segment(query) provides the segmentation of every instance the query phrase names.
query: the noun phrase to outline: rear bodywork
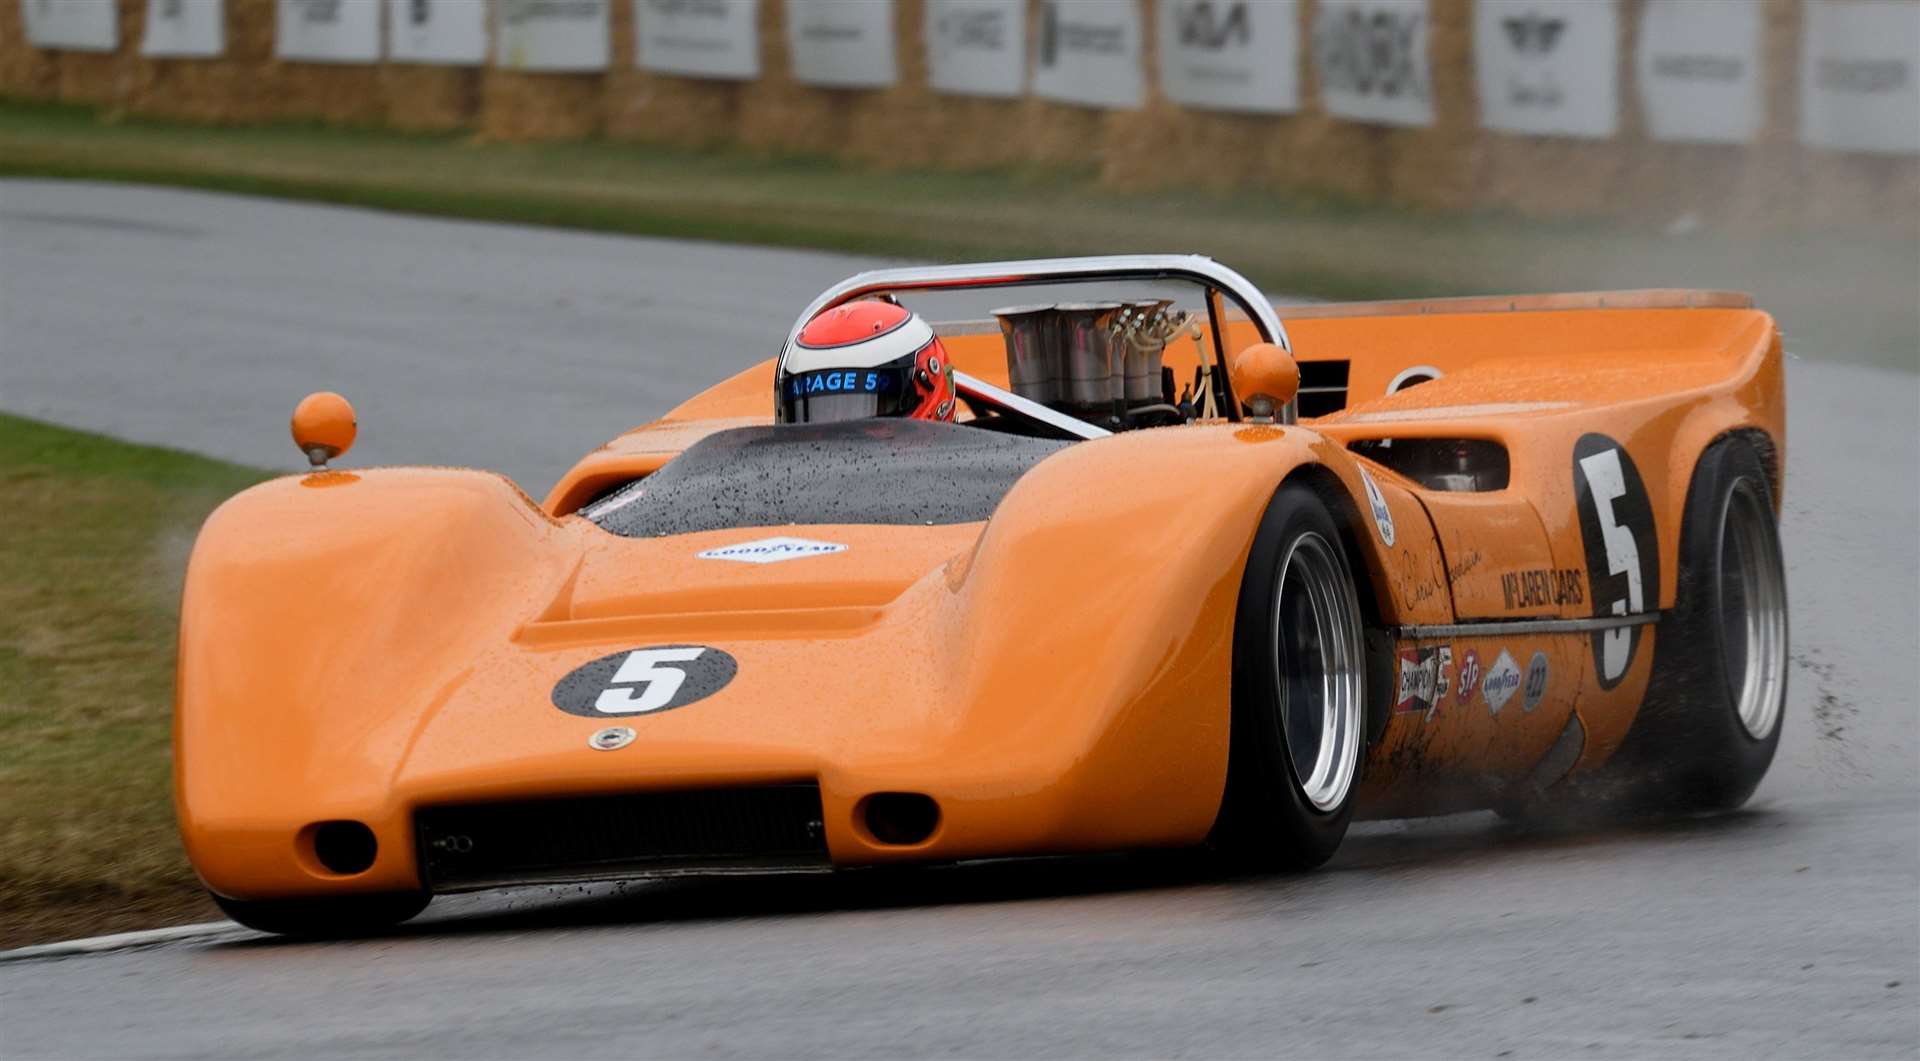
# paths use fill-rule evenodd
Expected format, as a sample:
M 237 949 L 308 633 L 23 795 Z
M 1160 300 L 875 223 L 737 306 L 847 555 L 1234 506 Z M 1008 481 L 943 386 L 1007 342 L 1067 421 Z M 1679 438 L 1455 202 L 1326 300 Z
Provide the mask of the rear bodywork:
M 539 504 L 497 474 L 457 469 L 386 468 L 285 477 L 241 493 L 210 517 L 193 552 L 183 606 L 176 728 L 177 805 L 190 859 L 213 891 L 242 900 L 631 873 L 634 860 L 594 861 L 596 837 L 638 817 L 707 823 L 639 841 L 658 868 L 807 867 L 1190 845 L 1209 835 L 1226 785 L 1234 601 L 1258 520 L 1278 485 L 1304 476 L 1333 500 L 1358 567 L 1370 639 L 1370 730 L 1359 813 L 1401 817 L 1489 805 L 1517 786 L 1543 787 L 1605 761 L 1634 720 L 1659 643 L 1657 613 L 1674 601 L 1679 520 L 1694 459 L 1714 438 L 1743 431 L 1760 443 L 1777 481 L 1784 441 L 1780 346 L 1773 320 L 1738 298 L 1667 292 L 1449 304 L 1319 306 L 1282 312 L 1306 381 L 1298 424 L 1198 423 L 1062 445 L 1033 462 L 986 511 L 954 519 L 736 524 L 628 537 L 581 513 L 711 436 L 769 422 L 772 362 L 748 370 L 585 457 Z M 640 646 L 717 648 L 736 665 L 722 688 L 687 705 L 631 718 L 598 719 L 556 707 L 556 684 L 582 667 Z M 1632 574 L 1645 624 L 1594 632 L 1572 622 L 1626 613 L 1628 575 L 1583 524 L 1579 457 L 1609 442 L 1633 471 L 1607 526 L 1651 547 Z M 1379 441 L 1421 438 L 1494 442 L 1508 461 L 1502 489 L 1434 490 L 1379 459 Z M 463 862 L 454 840 L 484 826 L 547 835 L 548 848 L 590 852 L 563 866 Z M 917 843 L 886 843 L 866 826 L 865 801 L 884 793 L 924 794 L 938 806 L 938 824 Z M 365 822 L 380 842 L 370 868 L 342 875 L 315 857 L 315 827 L 329 821 Z M 958 367 L 1004 382 L 998 335 L 960 325 L 945 340 Z M 730 562 L 711 553 L 776 538 L 800 539 L 816 551 L 777 563 Z M 617 749 L 589 743 L 610 722 L 634 731 Z M 1438 378 L 1389 394 L 1393 381 L 1414 368 Z

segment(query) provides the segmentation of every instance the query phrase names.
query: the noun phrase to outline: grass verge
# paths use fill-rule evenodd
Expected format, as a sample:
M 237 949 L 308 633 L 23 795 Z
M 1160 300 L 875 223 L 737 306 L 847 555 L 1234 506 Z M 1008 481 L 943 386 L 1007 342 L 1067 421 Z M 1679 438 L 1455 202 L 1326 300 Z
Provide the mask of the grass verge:
M 1920 218 L 1893 218 L 1871 231 L 1665 234 L 1659 231 L 1590 222 L 1545 222 L 1502 216 L 1442 216 L 1256 193 L 1161 192 L 1128 194 L 1102 187 L 1090 173 L 1057 170 L 946 173 L 882 171 L 817 160 L 687 150 L 600 140 L 538 145 L 482 143 L 462 135 L 425 135 L 300 125 L 213 127 L 135 119 L 107 119 L 82 106 L 0 101 L 0 174 L 131 181 L 303 199 L 428 214 L 630 233 L 952 260 L 1131 251 L 1195 250 L 1228 262 L 1272 290 L 1343 299 L 1663 286 L 1731 288 L 1756 292 L 1808 354 L 1913 368 L 1920 359 L 1920 316 L 1913 312 L 1913 292 L 1920 287 Z
M 179 591 L 192 536 L 207 513 L 225 498 L 269 474 L 156 447 L 137 446 L 0 413 L 0 510 L 7 514 L 6 548 L 0 550 L 0 824 L 0 947 L 219 917 L 197 883 L 177 840 L 170 786 L 170 727 Z

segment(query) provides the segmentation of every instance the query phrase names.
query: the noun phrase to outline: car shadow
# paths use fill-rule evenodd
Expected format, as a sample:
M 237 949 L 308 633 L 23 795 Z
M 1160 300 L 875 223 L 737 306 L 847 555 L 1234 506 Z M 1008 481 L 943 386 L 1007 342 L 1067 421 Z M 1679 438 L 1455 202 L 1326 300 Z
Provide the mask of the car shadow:
M 1306 897 L 1349 886 L 1353 878 L 1562 857 L 1578 849 L 1603 858 L 1608 847 L 1701 843 L 1789 825 L 1792 817 L 1771 809 L 1749 809 L 1721 815 L 1654 820 L 1601 829 L 1561 824 L 1514 824 L 1486 812 L 1356 825 L 1334 859 L 1317 870 L 1301 873 L 1259 874 L 1229 871 L 1201 851 L 1160 851 L 1060 857 L 989 860 L 948 865 L 858 868 L 836 872 L 685 876 L 602 883 L 527 886 L 438 898 L 426 913 L 378 938 L 451 937 L 600 926 L 628 926 L 1063 899 L 1208 888 L 1249 889 Z M 306 945 L 310 942 L 266 935 L 213 944 L 224 951 Z

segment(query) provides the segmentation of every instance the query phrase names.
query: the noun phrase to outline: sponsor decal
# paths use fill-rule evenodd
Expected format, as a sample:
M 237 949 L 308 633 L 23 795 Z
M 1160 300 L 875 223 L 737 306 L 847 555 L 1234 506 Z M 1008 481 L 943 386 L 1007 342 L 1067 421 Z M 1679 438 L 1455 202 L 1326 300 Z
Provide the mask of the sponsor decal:
M 849 547 L 844 544 L 824 542 L 791 537 L 776 537 L 762 539 L 709 549 L 698 553 L 697 558 L 711 560 L 723 560 L 759 564 L 766 564 L 807 557 L 845 552 Z
M 738 672 L 737 660 L 723 650 L 703 645 L 668 645 L 638 648 L 601 657 L 572 670 L 555 685 L 550 698 L 555 707 L 567 713 L 593 718 L 659 713 L 692 704 L 724 688 Z
M 1523 712 L 1532 713 L 1543 700 L 1550 676 L 1550 667 L 1548 658 L 1544 652 L 1536 651 L 1532 654 L 1525 676 L 1523 686 Z
M 1467 649 L 1462 658 L 1456 699 L 1458 704 L 1463 706 L 1470 703 L 1479 685 L 1481 674 L 1479 656 L 1475 649 Z
M 1431 714 L 1440 676 L 1440 654 L 1431 648 L 1401 648 L 1400 653 L 1400 693 L 1394 697 L 1394 714 Z
M 1488 668 L 1483 684 L 1483 692 L 1491 714 L 1496 716 L 1523 683 L 1519 668 L 1509 652 L 1503 648 L 1494 663 Z
M 1395 530 L 1393 518 L 1382 493 L 1363 466 L 1359 471 L 1367 498 L 1369 508 L 1379 536 L 1383 543 L 1390 547 L 1395 544 Z
M 1562 569 L 1539 569 L 1501 574 L 1501 580 L 1505 609 L 1516 610 L 1584 603 L 1584 573 L 1576 568 Z
M 1618 442 L 1602 434 L 1586 434 L 1575 443 L 1573 458 L 1575 498 L 1587 566 L 1593 616 L 1639 615 L 1655 607 L 1659 585 L 1658 552 L 1654 518 L 1646 490 L 1631 458 Z M 1614 689 L 1630 669 L 1644 634 L 1642 625 L 1594 632 L 1592 639 L 1596 676 L 1602 689 Z

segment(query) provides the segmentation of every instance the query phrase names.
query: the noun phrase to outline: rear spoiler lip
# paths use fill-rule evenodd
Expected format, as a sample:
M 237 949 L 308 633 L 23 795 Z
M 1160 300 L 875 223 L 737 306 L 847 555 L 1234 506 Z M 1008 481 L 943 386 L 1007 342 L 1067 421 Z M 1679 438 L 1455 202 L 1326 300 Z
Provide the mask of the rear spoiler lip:
M 1411 316 L 1441 314 L 1474 314 L 1608 309 L 1617 310 L 1710 308 L 1719 309 L 1753 309 L 1755 299 L 1745 292 L 1676 288 L 1630 290 L 1453 297 L 1427 299 L 1298 304 L 1279 306 L 1275 311 L 1284 319 L 1342 318 L 1380 316 Z

